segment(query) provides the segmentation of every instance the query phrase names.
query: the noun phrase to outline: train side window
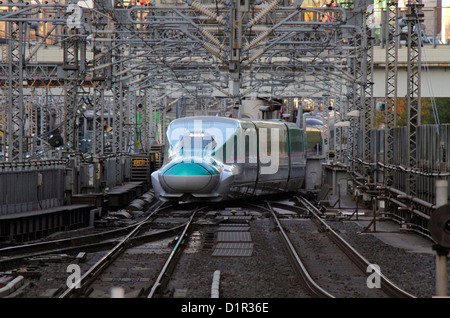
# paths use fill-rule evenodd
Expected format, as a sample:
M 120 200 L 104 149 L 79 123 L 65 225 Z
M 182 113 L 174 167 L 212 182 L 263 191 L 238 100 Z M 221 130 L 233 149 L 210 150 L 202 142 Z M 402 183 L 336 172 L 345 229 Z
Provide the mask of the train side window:
M 209 156 L 214 156 L 216 147 L 217 146 L 217 142 L 215 140 L 213 136 L 211 136 L 211 139 L 207 140 L 206 139 L 206 144 L 204 147 L 204 155 L 206 156 L 211 155 Z
M 246 135 L 244 136 L 245 140 L 245 158 L 247 164 L 249 162 L 250 140 L 250 136 Z
M 287 135 L 286 130 L 281 130 L 280 128 L 279 141 L 279 152 L 280 156 L 286 156 L 287 154 Z
M 291 136 L 290 140 L 291 146 L 290 144 L 291 152 L 295 153 L 305 151 L 302 148 L 303 143 L 302 142 L 302 132 L 297 130 L 292 129 L 291 131 L 290 129 L 290 136 Z
M 223 163 L 227 163 L 227 144 L 225 143 L 223 143 L 222 148 L 222 159 Z
M 233 161 L 234 163 L 238 162 L 237 159 L 238 161 L 237 155 L 238 157 L 238 138 L 236 134 L 234 137 L 234 157 Z

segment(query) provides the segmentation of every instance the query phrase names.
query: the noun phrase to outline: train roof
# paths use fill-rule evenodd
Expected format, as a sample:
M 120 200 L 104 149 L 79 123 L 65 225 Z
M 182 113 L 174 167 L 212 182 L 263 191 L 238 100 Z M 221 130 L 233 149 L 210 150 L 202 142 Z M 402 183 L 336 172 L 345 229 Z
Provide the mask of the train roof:
M 300 129 L 295 123 L 287 122 L 280 120 L 269 120 L 255 119 L 245 118 L 241 119 L 225 117 L 213 116 L 189 116 L 191 117 L 186 117 L 175 119 L 170 123 L 192 122 L 196 120 L 201 120 L 203 124 L 203 122 L 218 122 L 228 124 L 241 125 L 239 124 L 248 122 L 257 123 L 268 123 L 276 125 L 280 125 L 287 126 L 290 130 L 295 128 Z
M 314 131 L 323 132 L 325 129 L 326 131 L 326 126 L 308 126 L 304 129 L 308 132 L 310 131 Z
M 188 121 L 188 122 L 196 120 L 200 120 L 208 122 L 208 121 L 229 123 L 238 121 L 237 119 L 225 117 L 213 116 L 188 116 L 190 117 L 185 117 L 174 119 L 171 123 L 177 122 Z

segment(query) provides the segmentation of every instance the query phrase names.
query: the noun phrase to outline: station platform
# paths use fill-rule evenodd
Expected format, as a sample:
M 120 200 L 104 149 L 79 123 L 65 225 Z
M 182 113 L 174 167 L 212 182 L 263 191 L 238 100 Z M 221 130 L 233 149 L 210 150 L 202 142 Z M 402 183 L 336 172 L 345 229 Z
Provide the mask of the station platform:
M 0 242 L 7 241 L 23 242 L 38 239 L 59 231 L 66 231 L 93 225 L 93 215 L 91 211 L 95 207 L 85 204 L 74 204 L 32 211 L 5 215 L 0 215 Z

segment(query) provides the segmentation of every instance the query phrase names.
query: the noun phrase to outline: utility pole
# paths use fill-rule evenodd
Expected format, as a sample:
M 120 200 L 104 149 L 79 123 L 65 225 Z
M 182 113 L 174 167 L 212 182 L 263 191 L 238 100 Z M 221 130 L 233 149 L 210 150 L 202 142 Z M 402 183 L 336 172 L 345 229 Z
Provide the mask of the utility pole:
M 63 52 L 64 60 L 63 69 L 65 72 L 64 85 L 64 119 L 64 137 L 65 142 L 64 147 L 67 153 L 73 153 L 77 151 L 78 147 L 77 111 L 78 109 L 78 88 L 81 82 L 81 78 L 85 77 L 86 71 L 85 66 L 86 40 L 83 36 L 84 29 L 82 23 L 82 8 L 79 7 L 76 0 L 72 0 L 67 8 L 66 14 L 68 14 L 67 23 L 64 29 L 65 33 L 63 39 Z
M 396 126 L 397 100 L 397 84 L 398 80 L 397 69 L 399 35 L 398 12 L 398 4 L 397 0 L 392 0 L 387 3 L 386 11 L 385 28 L 386 41 L 385 48 L 386 53 L 385 57 L 386 61 L 385 68 L 385 146 L 385 163 L 390 165 L 393 161 L 393 156 L 394 140 L 392 128 Z M 391 169 L 386 169 L 385 180 L 385 185 L 391 185 L 393 176 Z
M 6 127 L 7 134 L 6 138 L 8 161 L 23 161 L 24 157 L 24 131 L 25 111 L 23 95 L 24 67 L 25 69 L 24 58 L 25 51 L 24 46 L 24 39 L 26 22 L 21 21 L 20 15 L 17 20 L 12 20 L 8 22 L 8 30 L 10 37 L 8 45 L 8 61 L 9 65 L 8 88 L 8 107 L 6 119 Z M 7 8 L 12 15 L 15 9 L 12 5 Z M 16 4 L 25 4 L 21 0 Z
M 239 93 L 242 84 L 241 73 L 241 60 L 243 21 L 243 13 L 249 11 L 249 0 L 235 0 L 233 4 L 231 15 L 231 21 L 230 53 L 228 66 L 229 76 L 229 94 L 233 101 L 233 105 L 239 105 L 238 117 L 240 118 L 242 108 Z
M 407 134 L 409 137 L 407 156 L 407 162 L 410 169 L 417 168 L 417 130 L 421 123 L 421 100 L 421 50 L 420 25 L 423 21 L 423 16 L 422 9 L 423 5 L 420 0 L 410 0 L 407 5 L 408 44 L 407 57 L 407 75 L 408 79 L 407 92 Z M 413 196 L 417 195 L 416 182 L 416 177 L 412 172 L 408 172 L 408 194 Z

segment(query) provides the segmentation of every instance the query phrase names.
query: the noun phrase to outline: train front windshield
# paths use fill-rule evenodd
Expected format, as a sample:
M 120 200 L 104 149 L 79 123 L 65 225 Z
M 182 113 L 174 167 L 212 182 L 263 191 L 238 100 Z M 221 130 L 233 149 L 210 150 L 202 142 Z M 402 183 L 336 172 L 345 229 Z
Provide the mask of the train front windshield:
M 202 158 L 207 161 L 223 161 L 223 146 L 226 141 L 234 135 L 240 124 L 236 121 L 212 117 L 214 118 L 206 118 L 202 120 L 192 120 L 188 118 L 174 120 L 169 126 L 167 132 L 167 145 L 168 161 L 178 158 L 188 159 L 193 157 Z
M 188 135 L 181 136 L 180 140 L 174 147 L 174 151 L 184 158 L 195 157 L 203 157 L 210 156 L 216 145 L 213 136 L 207 136 L 203 134 L 190 134 Z

